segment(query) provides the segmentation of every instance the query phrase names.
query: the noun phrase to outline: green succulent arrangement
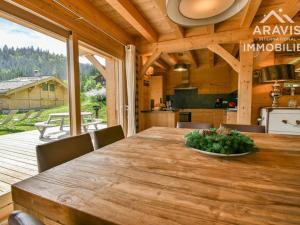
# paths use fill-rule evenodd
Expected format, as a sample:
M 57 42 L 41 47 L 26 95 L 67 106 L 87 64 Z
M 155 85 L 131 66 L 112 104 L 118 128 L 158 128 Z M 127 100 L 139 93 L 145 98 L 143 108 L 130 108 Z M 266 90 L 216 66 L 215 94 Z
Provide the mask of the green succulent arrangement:
M 228 155 L 231 154 L 239 154 L 253 151 L 255 149 L 255 145 L 252 139 L 251 139 L 238 131 L 222 128 L 217 129 L 212 129 L 200 131 L 198 130 L 193 131 L 185 136 L 186 144 L 187 146 L 204 151 L 215 153 L 224 154 Z

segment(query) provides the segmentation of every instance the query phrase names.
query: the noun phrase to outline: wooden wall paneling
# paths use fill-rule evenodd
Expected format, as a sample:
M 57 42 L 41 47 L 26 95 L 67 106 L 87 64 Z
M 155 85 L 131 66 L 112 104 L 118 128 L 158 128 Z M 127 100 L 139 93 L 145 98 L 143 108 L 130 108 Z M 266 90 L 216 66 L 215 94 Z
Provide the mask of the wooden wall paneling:
M 107 119 L 107 123 L 109 127 L 112 126 L 117 125 L 116 98 L 116 75 L 115 77 L 116 70 L 116 66 L 115 59 L 110 59 L 106 61 L 106 72 L 107 76 L 106 81 L 106 99 Z
M 191 62 L 191 64 L 196 66 L 197 68 L 199 65 L 197 58 L 197 57 L 193 51 L 187 51 L 187 55 L 189 59 Z
M 251 119 L 252 93 L 252 89 L 253 69 L 253 58 L 254 54 L 253 51 L 245 51 L 244 48 L 244 44 L 247 43 L 251 43 L 251 41 L 241 41 L 240 46 L 240 70 L 238 78 L 238 104 L 237 123 L 240 124 L 251 124 Z
M 69 100 L 70 122 L 70 131 L 71 135 L 79 135 L 81 132 L 81 117 L 80 94 L 80 82 L 79 59 L 79 53 L 78 38 L 77 34 L 73 33 L 69 38 L 67 42 L 67 49 L 68 71 L 69 93 Z

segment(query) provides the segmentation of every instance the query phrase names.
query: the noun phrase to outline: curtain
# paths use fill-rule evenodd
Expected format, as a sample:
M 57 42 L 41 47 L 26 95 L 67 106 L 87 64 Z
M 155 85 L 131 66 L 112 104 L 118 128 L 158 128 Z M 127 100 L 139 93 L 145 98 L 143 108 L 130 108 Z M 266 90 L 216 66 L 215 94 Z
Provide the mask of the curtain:
M 126 97 L 125 88 L 125 81 L 124 64 L 122 60 L 116 60 L 116 69 L 115 67 L 116 75 L 116 100 L 117 120 L 117 124 L 123 125 L 122 126 L 124 130 L 126 128 L 125 119 L 126 114 L 125 105 L 125 95 Z
M 133 135 L 136 133 L 135 112 L 135 104 L 136 84 L 136 58 L 135 51 L 136 53 L 135 46 L 133 45 L 128 45 L 126 46 L 125 47 L 126 53 L 125 58 L 126 76 L 127 82 L 127 86 L 128 106 L 128 123 L 127 125 L 128 129 L 127 135 L 128 137 Z

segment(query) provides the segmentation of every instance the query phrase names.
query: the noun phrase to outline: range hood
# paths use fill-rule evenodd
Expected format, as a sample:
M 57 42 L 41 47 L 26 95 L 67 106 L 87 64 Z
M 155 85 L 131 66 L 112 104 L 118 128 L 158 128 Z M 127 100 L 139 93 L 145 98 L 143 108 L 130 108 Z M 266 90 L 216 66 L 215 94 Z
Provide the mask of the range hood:
M 198 88 L 196 87 L 194 87 L 190 85 L 190 77 L 189 70 L 183 72 L 181 72 L 182 76 L 182 80 L 180 85 L 175 87 L 174 90 L 194 90 Z
M 284 81 L 295 80 L 296 78 L 295 70 L 295 66 L 291 64 L 282 64 L 278 65 L 275 65 L 266 67 L 261 70 L 260 81 L 260 83 L 265 83 L 279 81 Z

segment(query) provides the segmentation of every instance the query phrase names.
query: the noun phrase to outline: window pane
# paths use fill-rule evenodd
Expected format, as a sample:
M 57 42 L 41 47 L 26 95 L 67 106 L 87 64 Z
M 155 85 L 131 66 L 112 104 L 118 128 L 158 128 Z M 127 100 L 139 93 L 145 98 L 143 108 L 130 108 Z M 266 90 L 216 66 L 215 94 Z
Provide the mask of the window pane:
M 48 91 L 48 84 L 43 84 L 42 87 L 43 92 L 44 91 Z

